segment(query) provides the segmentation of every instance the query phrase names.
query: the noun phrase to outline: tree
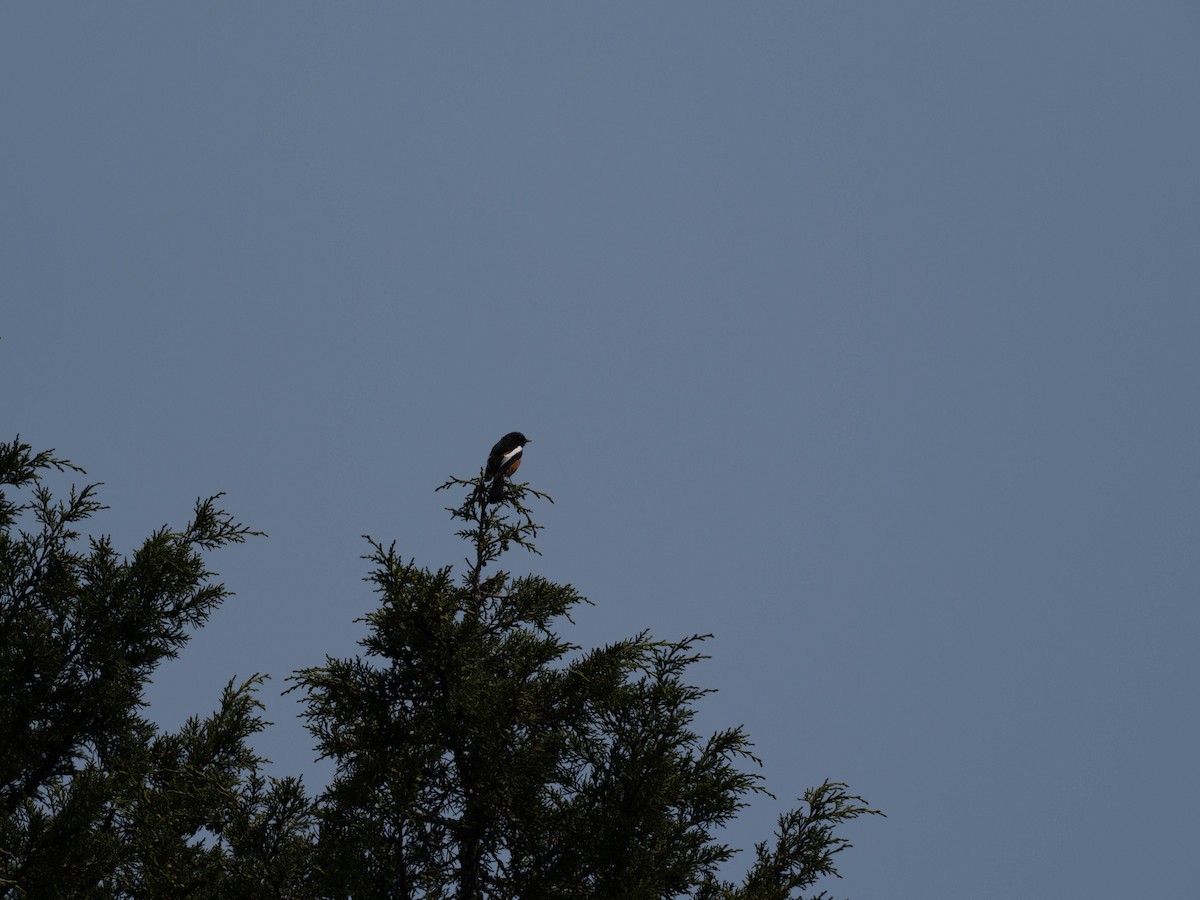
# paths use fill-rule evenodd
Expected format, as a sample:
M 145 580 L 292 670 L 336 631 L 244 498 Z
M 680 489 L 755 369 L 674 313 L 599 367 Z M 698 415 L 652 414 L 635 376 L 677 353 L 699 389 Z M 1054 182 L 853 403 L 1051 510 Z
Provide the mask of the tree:
M 848 845 L 838 826 L 873 811 L 838 782 L 807 790 L 800 807 L 782 816 L 774 838 L 755 847 L 755 860 L 741 884 L 721 880 L 720 867 L 733 856 L 720 831 L 763 788 L 749 739 L 739 726 L 701 737 L 693 727 L 696 703 L 710 691 L 689 683 L 706 635 L 665 642 L 643 634 L 587 652 L 556 633 L 583 599 L 571 586 L 495 569 L 513 547 L 533 552 L 539 530 L 526 503 L 550 498 L 524 484 L 507 483 L 502 505 L 489 505 L 484 478 L 452 479 L 439 489 L 466 491 L 451 513 L 471 551 L 461 575 L 418 567 L 381 543 L 370 541 L 370 575 L 381 602 L 368 616 L 363 655 L 303 670 L 293 678 L 319 753 L 337 763 L 333 782 L 313 800 L 297 778 L 268 778 L 248 741 L 265 727 L 256 694 L 263 677 L 229 682 L 213 714 L 194 717 L 176 732 L 160 731 L 142 715 L 144 686 L 160 663 L 173 657 L 229 594 L 205 565 L 206 553 L 256 534 L 218 507 L 219 495 L 199 502 L 184 528 L 160 528 L 126 558 L 104 537 L 80 545 L 79 525 L 102 507 L 91 484 L 56 502 L 46 483 L 48 474 L 83 471 L 49 451 L 37 453 L 18 439 L 0 446 L 0 751 L 0 897 L 401 898 L 681 897 L 774 900 L 798 897 L 824 875 L 836 874 L 833 857 Z
M 90 539 L 86 553 L 78 549 L 80 523 L 102 508 L 93 483 L 56 502 L 44 481 L 48 471 L 82 473 L 78 467 L 48 451 L 36 453 L 18 439 L 0 445 L 0 713 L 0 897 L 234 897 L 283 896 L 297 878 L 292 856 L 311 812 L 297 780 L 265 780 L 246 740 L 264 727 L 253 692 L 262 678 L 228 684 L 213 715 L 192 718 L 176 733 L 160 732 L 141 715 L 143 688 L 160 662 L 172 658 L 228 594 L 207 569 L 202 554 L 254 534 L 216 506 L 217 497 L 197 501 L 191 521 L 182 529 L 159 528 L 128 558 L 119 556 L 108 538 Z M 32 499 L 18 504 L 12 491 L 32 489 Z M 260 838 L 274 831 L 284 835 L 275 846 Z
M 538 530 L 526 501 L 550 499 L 526 484 L 510 484 L 502 506 L 489 506 L 482 477 L 451 480 L 438 489 L 466 489 L 461 505 L 448 509 L 472 551 L 458 580 L 449 567 L 429 571 L 372 540 L 370 577 L 381 603 L 366 619 L 365 657 L 332 660 L 296 674 L 294 689 L 305 691 L 307 719 L 321 755 L 336 761 L 334 780 L 318 801 L 317 878 L 330 896 L 417 898 L 620 897 L 791 898 L 835 870 L 832 856 L 849 845 L 835 827 L 862 814 L 878 814 L 835 782 L 807 791 L 802 807 L 781 817 L 775 840 L 757 845 L 755 862 L 741 885 L 720 880 L 718 869 L 735 851 L 719 839 L 719 830 L 762 788 L 748 737 L 739 726 L 701 738 L 692 728 L 696 702 L 710 691 L 689 684 L 686 672 L 699 658 L 704 635 L 660 642 L 645 634 L 588 652 L 559 638 L 553 627 L 585 600 L 571 586 L 487 569 L 513 546 L 534 552 Z

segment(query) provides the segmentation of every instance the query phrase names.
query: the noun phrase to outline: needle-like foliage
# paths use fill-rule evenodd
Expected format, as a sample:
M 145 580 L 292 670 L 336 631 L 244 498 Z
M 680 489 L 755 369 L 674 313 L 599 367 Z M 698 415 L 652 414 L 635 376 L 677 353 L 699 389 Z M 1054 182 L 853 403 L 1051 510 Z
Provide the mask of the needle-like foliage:
M 177 733 L 161 732 L 142 715 L 144 687 L 161 661 L 172 658 L 229 594 L 207 568 L 203 553 L 256 534 L 216 506 L 219 497 L 198 500 L 191 520 L 182 528 L 161 527 L 125 558 L 103 536 L 79 547 L 81 523 L 101 508 L 94 484 L 70 489 L 65 500 L 55 500 L 44 478 L 50 472 L 83 472 L 51 451 L 36 452 L 18 439 L 0 445 L 0 853 L 0 897 L 280 897 L 276 889 L 296 871 L 280 872 L 276 857 L 255 867 L 249 850 L 235 856 L 227 846 L 286 813 L 304 818 L 308 806 L 294 781 L 266 782 L 258 773 L 259 761 L 246 742 L 264 726 L 254 692 L 261 678 L 229 684 L 211 716 L 191 718 Z
M 426 568 L 369 539 L 369 576 L 379 604 L 367 615 L 363 654 L 302 670 L 292 678 L 319 755 L 336 763 L 332 783 L 312 799 L 297 778 L 268 778 L 248 742 L 265 727 L 256 693 L 263 677 L 229 682 L 213 714 L 191 718 L 176 732 L 161 731 L 143 716 L 143 689 L 159 664 L 175 655 L 229 594 L 206 567 L 207 552 L 255 535 L 217 506 L 218 497 L 200 500 L 184 528 L 160 528 L 127 557 L 102 536 L 81 546 L 80 523 L 102 508 L 92 484 L 54 500 L 46 476 L 82 471 L 50 452 L 37 453 L 18 440 L 0 446 L 0 854 L 0 900 L 11 898 L 461 898 L 674 898 L 796 900 L 834 869 L 833 858 L 849 845 L 840 828 L 872 809 L 836 781 L 805 792 L 800 807 L 781 816 L 775 837 L 756 846 L 753 864 L 741 883 L 721 879 L 735 851 L 723 837 L 725 827 L 763 787 L 749 739 L 739 726 L 702 735 L 694 723 L 698 705 L 709 692 L 691 680 L 706 634 L 663 642 L 644 633 L 589 651 L 559 636 L 584 598 L 571 586 L 498 568 L 504 555 L 517 547 L 534 553 L 539 530 L 529 504 L 550 498 L 522 483 L 507 483 L 502 504 L 489 505 L 483 477 L 450 480 L 438 490 L 462 491 L 462 501 L 448 509 L 469 549 L 462 571 Z
M 627 897 L 794 897 L 822 874 L 836 874 L 828 858 L 844 844 L 831 827 L 870 809 L 822 805 L 828 786 L 810 793 L 808 818 L 788 817 L 774 843 L 759 846 L 759 860 L 741 888 L 720 881 L 719 869 L 736 851 L 721 839 L 721 830 L 762 787 L 749 740 L 739 726 L 704 736 L 692 728 L 697 704 L 709 691 L 689 683 L 705 635 L 658 642 L 645 633 L 586 653 L 556 633 L 583 599 L 574 588 L 533 575 L 516 577 L 494 567 L 506 551 L 518 547 L 534 552 L 538 527 L 526 502 L 550 499 L 522 483 L 509 484 L 503 505 L 489 506 L 481 477 L 450 480 L 438 490 L 463 490 L 462 503 L 449 509 L 470 549 L 461 577 L 448 568 L 426 569 L 373 540 L 368 557 L 379 606 L 368 617 L 363 657 L 335 659 L 296 674 L 296 687 L 306 694 L 305 714 L 321 755 L 336 762 L 335 779 L 319 801 L 318 869 L 328 895 L 414 898 Z

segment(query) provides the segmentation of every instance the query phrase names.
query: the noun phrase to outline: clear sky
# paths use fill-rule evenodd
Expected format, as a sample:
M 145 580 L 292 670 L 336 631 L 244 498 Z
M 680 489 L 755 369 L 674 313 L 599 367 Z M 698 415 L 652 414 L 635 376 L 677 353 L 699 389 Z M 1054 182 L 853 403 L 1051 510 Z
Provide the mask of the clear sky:
M 196 497 L 226 490 L 229 510 L 271 536 L 211 557 L 235 596 L 156 679 L 150 715 L 167 727 L 212 708 L 227 678 L 269 672 L 264 753 L 317 788 L 325 777 L 284 680 L 294 669 L 353 652 L 374 597 L 362 580 L 365 532 L 434 568 L 464 557 L 435 487 L 450 475 L 474 476 L 498 436 L 517 428 L 533 438 L 521 474 L 557 501 L 542 512 L 544 557 L 509 557 L 509 567 L 572 583 L 595 602 L 564 634 L 588 646 L 649 629 L 662 638 L 714 632 L 698 681 L 720 689 L 702 709 L 705 728 L 745 723 L 779 801 L 757 800 L 730 834 L 748 847 L 807 785 L 843 779 L 890 816 L 855 823 L 835 894 L 856 898 L 1194 898 L 1200 888 L 1200 718 L 1200 348 L 1200 7 L 1191 2 L 1040 2 L 877 3 L 7 4 L 0 31 L 0 426 L 83 464 L 112 508 L 92 522 L 127 550 L 161 523 L 183 524 Z

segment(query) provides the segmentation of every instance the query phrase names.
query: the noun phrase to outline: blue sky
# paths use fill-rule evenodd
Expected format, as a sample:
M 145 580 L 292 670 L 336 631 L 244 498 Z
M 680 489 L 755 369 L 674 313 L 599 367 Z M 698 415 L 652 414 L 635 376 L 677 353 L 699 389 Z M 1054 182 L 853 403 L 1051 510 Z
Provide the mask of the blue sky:
M 557 501 L 543 511 L 542 557 L 509 558 L 509 567 L 572 583 L 594 601 L 564 633 L 585 647 L 649 629 L 662 638 L 714 632 L 698 681 L 720 689 L 702 709 L 705 728 L 745 723 L 779 801 L 757 800 L 729 834 L 742 847 L 766 836 L 791 798 L 825 778 L 845 780 L 890 816 L 855 824 L 836 896 L 866 897 L 1193 897 L 1200 883 L 1197 822 L 1200 444 L 1200 11 L 1191 3 L 790 3 L 749 4 L 39 4 L 8 7 L 0 34 L 0 424 L 85 466 L 112 508 L 93 523 L 127 549 L 161 523 L 182 524 L 196 496 L 222 491 L 236 516 L 271 535 L 211 559 L 235 596 L 155 680 L 150 714 L 168 728 L 213 706 L 226 679 L 267 671 L 270 729 L 259 746 L 279 771 L 324 780 L 284 680 L 293 669 L 354 652 L 372 596 L 363 581 L 364 532 L 435 568 L 465 555 L 433 489 L 450 475 L 472 476 L 499 435 L 518 428 L 534 439 L 521 474 Z

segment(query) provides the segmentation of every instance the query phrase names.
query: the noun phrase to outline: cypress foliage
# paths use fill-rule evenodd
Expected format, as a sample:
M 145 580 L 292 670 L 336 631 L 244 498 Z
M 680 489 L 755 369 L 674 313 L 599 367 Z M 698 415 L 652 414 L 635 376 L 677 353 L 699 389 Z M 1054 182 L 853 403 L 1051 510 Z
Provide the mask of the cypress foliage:
M 550 498 L 522 483 L 509 484 L 503 506 L 488 505 L 481 479 L 454 479 L 438 490 L 463 490 L 462 504 L 448 509 L 471 549 L 459 579 L 448 567 L 430 571 L 398 556 L 394 547 L 371 542 L 370 577 L 381 603 L 367 618 L 366 655 L 300 671 L 296 686 L 307 694 L 306 716 L 322 756 L 336 761 L 336 776 L 318 803 L 318 869 L 330 896 L 498 898 L 543 897 L 794 897 L 823 874 L 836 874 L 831 856 L 846 845 L 833 826 L 871 811 L 837 785 L 826 784 L 806 794 L 807 811 L 785 815 L 775 842 L 759 844 L 753 869 L 741 887 L 719 880 L 719 868 L 735 851 L 720 839 L 720 829 L 762 788 L 748 737 L 739 726 L 701 737 L 692 727 L 696 703 L 709 692 L 687 680 L 705 634 L 674 641 L 654 640 L 646 633 L 586 653 L 554 631 L 584 599 L 572 586 L 492 569 L 512 547 L 534 552 L 538 528 L 527 503 Z
M 303 826 L 308 803 L 295 780 L 264 780 L 247 739 L 264 727 L 254 693 L 262 677 L 227 685 L 214 714 L 190 719 L 177 733 L 159 732 L 142 714 L 142 690 L 161 661 L 175 657 L 190 635 L 229 594 L 206 567 L 203 553 L 256 535 L 217 506 L 219 496 L 197 501 L 191 520 L 181 529 L 159 528 L 126 559 L 103 536 L 79 548 L 81 523 L 103 507 L 92 483 L 56 502 L 44 480 L 49 471 L 82 473 L 82 469 L 48 451 L 36 453 L 19 439 L 0 445 L 0 748 L 0 897 L 282 897 L 292 876 L 247 850 L 256 831 Z M 31 499 L 18 503 L 15 492 L 31 490 Z
M 162 661 L 172 658 L 228 595 L 204 561 L 208 552 L 255 535 L 218 506 L 219 496 L 199 501 L 183 528 L 160 528 L 126 558 L 103 536 L 81 545 L 80 524 L 102 507 L 91 484 L 56 502 L 45 482 L 49 472 L 83 472 L 51 451 L 37 453 L 18 439 L 0 446 L 0 857 L 0 898 L 52 897 L 339 898 L 742 898 L 752 900 L 799 898 L 823 876 L 836 875 L 834 857 L 849 845 L 838 828 L 872 810 L 842 784 L 828 782 L 806 792 L 798 808 L 781 816 L 773 839 L 757 844 L 751 869 L 739 884 L 720 877 L 735 850 L 722 840 L 722 829 L 763 787 L 749 739 L 739 726 L 701 736 L 693 726 L 697 703 L 710 691 L 690 683 L 706 634 L 665 642 L 644 633 L 587 651 L 559 636 L 584 598 L 571 586 L 499 569 L 503 555 L 517 548 L 537 554 L 532 504 L 551 499 L 523 483 L 508 483 L 502 505 L 488 505 L 484 478 L 451 479 L 438 489 L 462 494 L 449 511 L 469 549 L 461 571 L 425 568 L 368 538 L 369 581 L 380 601 L 367 618 L 363 654 L 298 671 L 291 677 L 319 755 L 336 763 L 332 783 L 314 799 L 297 778 L 268 778 L 248 742 L 266 727 L 256 695 L 264 677 L 229 682 L 212 714 L 190 718 L 176 733 L 159 730 L 142 715 L 144 686 Z

